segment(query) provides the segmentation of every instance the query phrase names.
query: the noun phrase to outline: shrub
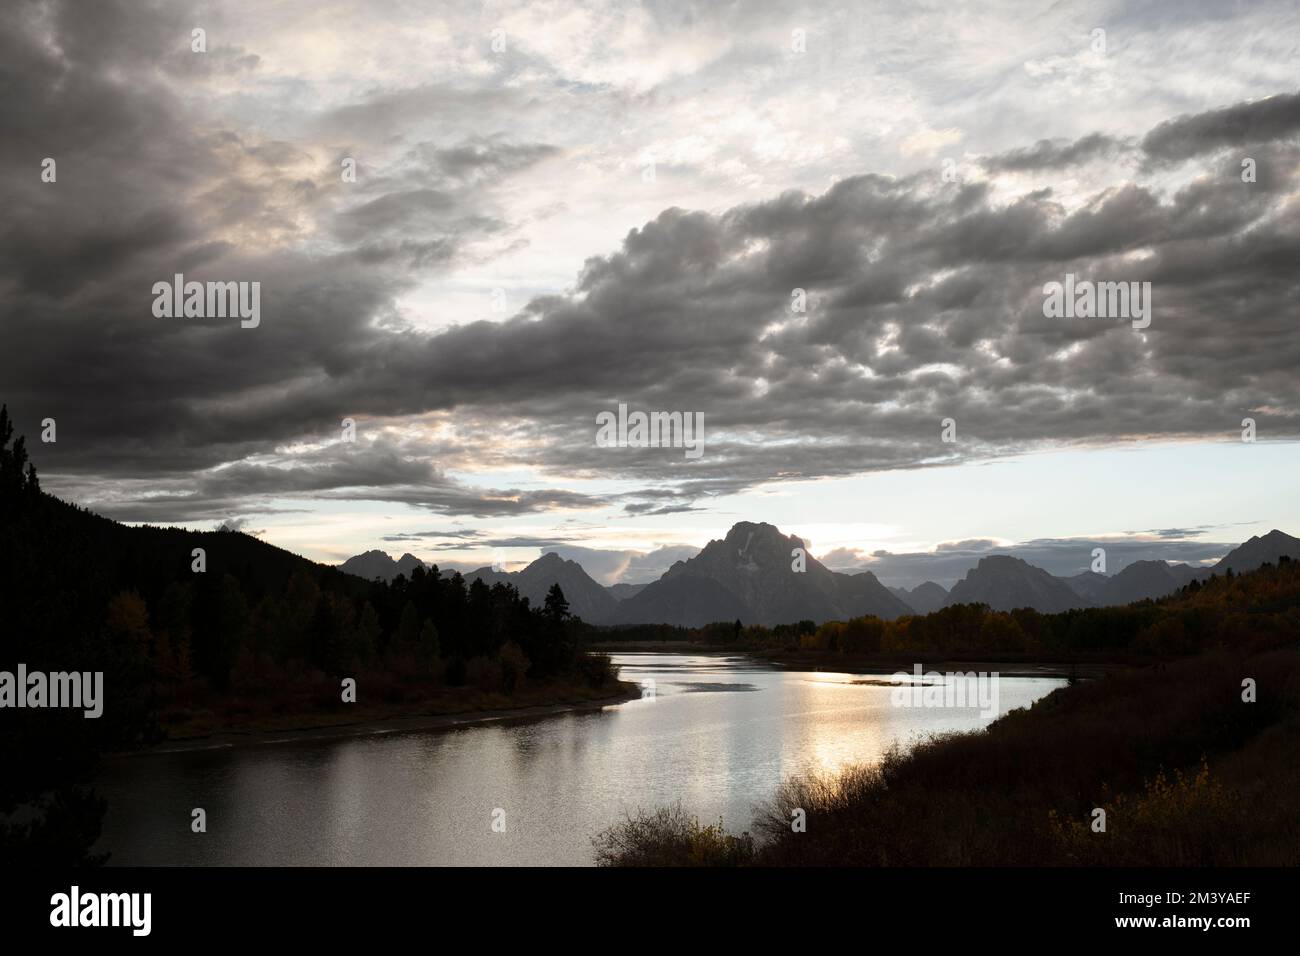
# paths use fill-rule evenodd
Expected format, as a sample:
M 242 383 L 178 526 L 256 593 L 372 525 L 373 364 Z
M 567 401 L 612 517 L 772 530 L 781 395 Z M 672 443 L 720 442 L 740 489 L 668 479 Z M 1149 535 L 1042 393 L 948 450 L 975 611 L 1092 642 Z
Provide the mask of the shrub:
M 1185 866 L 1240 864 L 1239 848 L 1233 838 L 1239 808 L 1237 796 L 1212 777 L 1204 759 L 1197 773 L 1188 775 L 1175 769 L 1172 782 L 1163 771 L 1147 782 L 1141 793 L 1119 795 L 1098 802 L 1105 811 L 1106 831 L 1093 832 L 1090 820 L 1064 819 L 1053 809 L 1048 819 L 1064 862 L 1104 865 Z
M 727 834 L 720 819 L 717 825 L 701 825 L 695 817 L 689 815 L 678 805 L 648 813 L 641 811 L 593 838 L 597 864 L 603 866 L 695 866 L 724 867 L 748 865 L 754 860 L 754 843 L 748 832 L 735 836 Z
M 1186 866 L 1215 865 L 1294 866 L 1300 858 L 1300 771 L 1293 758 L 1300 749 L 1300 652 L 1275 649 L 1251 658 L 1221 651 L 1180 662 L 1119 673 L 1056 690 L 1027 709 L 1014 710 L 979 732 L 939 735 L 888 751 L 878 764 L 788 780 L 753 822 L 752 860 L 758 865 L 961 866 L 1019 865 Z M 720 827 L 695 840 L 692 820 L 679 810 L 630 820 L 598 844 L 606 864 L 689 864 L 693 845 L 729 846 Z M 1269 691 L 1253 704 L 1242 701 L 1242 675 L 1258 675 Z M 1098 805 L 1107 810 L 1107 833 L 1091 832 L 1091 810 Z M 807 830 L 793 832 L 791 810 L 803 809 Z
M 530 665 L 528 659 L 518 644 L 510 640 L 501 649 L 498 656 L 503 690 L 507 693 L 513 693 L 517 687 L 523 683 L 526 674 Z
M 578 663 L 578 669 L 583 679 L 589 687 L 597 689 L 605 686 L 617 680 L 617 670 L 614 666 L 608 654 L 598 653 L 590 653 L 580 659 Z

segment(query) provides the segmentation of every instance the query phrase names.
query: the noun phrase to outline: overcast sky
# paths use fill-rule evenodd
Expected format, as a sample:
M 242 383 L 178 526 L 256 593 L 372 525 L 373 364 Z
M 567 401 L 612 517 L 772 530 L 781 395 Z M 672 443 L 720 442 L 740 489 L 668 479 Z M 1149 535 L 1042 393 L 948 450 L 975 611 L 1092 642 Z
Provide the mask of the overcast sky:
M 121 520 L 209 528 L 226 521 L 307 556 L 333 562 L 372 547 L 466 567 L 524 562 L 551 548 L 581 559 L 605 582 L 647 580 L 740 520 L 771 521 L 843 567 L 874 567 L 893 584 L 910 556 L 1035 541 L 1065 570 L 1087 567 L 1089 542 L 1108 540 L 1123 554 L 1203 561 L 1272 526 L 1300 535 L 1297 311 L 1300 307 L 1300 9 L 1293 3 L 822 4 L 303 2 L 11 3 L 0 42 L 0 387 L 50 491 Z M 597 447 L 595 416 L 620 404 L 703 415 L 706 447 L 697 460 L 677 448 Z M 1096 281 L 1151 282 L 1152 323 L 1044 316 L 1044 284 L 1072 275 Z M 154 316 L 152 286 L 179 273 L 189 280 L 260 282 L 261 322 Z M 56 419 L 57 443 L 40 443 L 42 419 Z M 1257 442 L 1241 442 L 1242 419 L 1256 420 Z M 941 442 L 942 419 L 954 419 L 956 442 Z M 342 419 L 356 420 L 356 441 L 342 440 Z

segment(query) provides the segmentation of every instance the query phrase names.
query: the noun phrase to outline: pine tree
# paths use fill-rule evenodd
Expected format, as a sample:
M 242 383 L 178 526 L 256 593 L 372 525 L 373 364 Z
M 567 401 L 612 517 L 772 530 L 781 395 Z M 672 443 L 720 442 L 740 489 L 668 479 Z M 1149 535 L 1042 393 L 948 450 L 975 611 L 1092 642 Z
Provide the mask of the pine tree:
M 562 623 L 568 619 L 570 615 L 568 603 L 559 584 L 555 583 L 550 588 L 545 599 L 543 611 L 544 616 L 557 624 Z
M 7 411 L 7 405 L 0 405 L 0 498 L 7 504 L 15 504 L 23 493 L 34 496 L 39 493 L 39 483 L 35 466 L 29 462 L 25 447 L 25 436 L 20 436 L 9 446 L 15 430 Z

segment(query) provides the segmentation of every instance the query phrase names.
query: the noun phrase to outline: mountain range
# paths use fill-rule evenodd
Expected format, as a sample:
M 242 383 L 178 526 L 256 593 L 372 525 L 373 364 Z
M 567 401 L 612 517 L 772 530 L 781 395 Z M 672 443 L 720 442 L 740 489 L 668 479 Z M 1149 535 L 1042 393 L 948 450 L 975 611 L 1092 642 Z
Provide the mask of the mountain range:
M 372 550 L 348 559 L 338 566 L 341 571 L 369 580 L 378 578 L 389 582 L 400 574 L 409 577 L 415 567 L 425 567 L 424 562 L 409 553 L 404 553 L 399 559 L 395 560 L 385 552 L 378 550 Z
M 948 591 L 940 585 L 932 581 L 927 581 L 910 590 L 900 587 L 890 587 L 891 591 L 918 614 L 926 614 L 944 607 L 948 597 Z
M 514 585 L 521 595 L 528 598 L 533 606 L 541 607 L 552 584 L 559 584 L 567 600 L 572 613 L 593 624 L 608 624 L 616 621 L 620 601 L 606 588 L 591 578 L 578 562 L 565 559 L 550 551 L 521 570 L 513 572 L 500 571 L 489 567 L 484 567 L 465 574 L 466 582 L 479 578 L 489 585 L 500 582 Z
M 743 522 L 734 525 L 724 539 L 711 541 L 697 556 L 673 564 L 660 578 L 620 604 L 619 623 L 662 623 L 689 626 L 734 619 L 746 624 L 772 625 L 810 619 L 818 622 L 870 614 L 890 619 L 911 613 L 911 608 L 881 584 L 871 572 L 848 574 L 829 570 L 805 551 L 802 539 L 784 535 L 771 524 Z
M 886 619 L 931 612 L 958 603 L 983 603 L 998 611 L 1029 607 L 1047 614 L 1084 607 L 1119 605 L 1166 596 L 1192 581 L 1216 574 L 1247 572 L 1285 556 L 1300 560 L 1300 540 L 1277 530 L 1247 540 L 1208 569 L 1151 560 L 1133 562 L 1111 576 L 1090 571 L 1067 577 L 1057 576 L 1011 555 L 997 554 L 984 557 L 949 591 L 930 580 L 912 589 L 885 587 L 871 572 L 847 573 L 830 570 L 806 552 L 802 540 L 765 523 L 741 522 L 689 559 L 676 561 L 656 582 L 601 586 L 578 563 L 549 552 L 519 571 L 507 572 L 485 567 L 463 575 L 468 580 L 511 584 L 538 606 L 553 583 L 561 585 L 572 612 L 590 623 L 604 625 L 665 624 L 693 627 L 720 621 L 773 625 L 808 620 L 818 623 L 871 614 Z M 361 577 L 389 580 L 424 564 L 408 553 L 395 560 L 382 551 L 370 551 L 344 561 L 339 570 Z

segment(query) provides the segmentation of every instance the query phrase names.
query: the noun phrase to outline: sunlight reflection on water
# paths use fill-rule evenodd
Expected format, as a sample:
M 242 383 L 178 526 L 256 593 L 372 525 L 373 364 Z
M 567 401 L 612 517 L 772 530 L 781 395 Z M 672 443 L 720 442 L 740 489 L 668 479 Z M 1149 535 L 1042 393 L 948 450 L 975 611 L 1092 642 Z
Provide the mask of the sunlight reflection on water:
M 639 807 L 649 809 L 678 802 L 707 822 L 723 818 L 729 828 L 746 829 L 755 804 L 770 797 L 783 777 L 878 759 L 892 742 L 987 725 L 977 709 L 893 707 L 887 683 L 858 683 L 865 675 L 782 671 L 740 657 L 672 654 L 616 654 L 624 680 L 654 682 L 655 696 L 590 712 L 432 732 L 383 734 L 360 738 L 139 757 L 112 761 L 98 785 L 110 804 L 101 846 L 117 864 L 388 865 L 503 865 L 590 864 L 590 837 Z M 1046 678 L 1001 678 L 1000 711 L 1028 705 L 1065 682 Z M 207 810 L 208 833 L 190 833 L 190 810 L 198 806 Z M 491 832 L 491 813 L 505 810 L 506 833 Z

